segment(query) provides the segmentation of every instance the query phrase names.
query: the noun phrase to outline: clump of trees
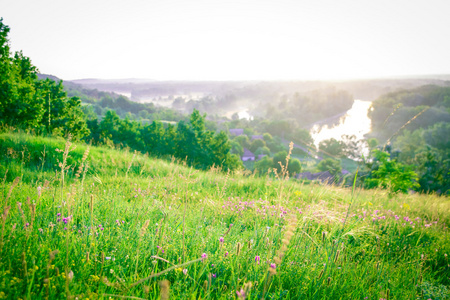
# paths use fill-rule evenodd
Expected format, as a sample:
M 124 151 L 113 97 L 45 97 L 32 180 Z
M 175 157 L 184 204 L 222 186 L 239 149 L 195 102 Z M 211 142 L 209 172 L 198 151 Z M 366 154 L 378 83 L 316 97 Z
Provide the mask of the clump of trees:
M 88 122 L 91 135 L 85 138 L 87 140 L 92 137 L 94 141 L 100 144 L 117 145 L 133 149 L 159 157 L 174 157 L 182 160 L 186 160 L 188 164 L 201 169 L 206 169 L 214 165 L 222 168 L 226 170 L 240 168 L 242 164 L 238 156 L 231 153 L 231 145 L 225 132 L 216 133 L 206 129 L 205 122 L 205 116 L 203 116 L 196 110 L 192 113 L 188 122 L 181 121 L 176 125 L 154 121 L 150 124 L 142 124 L 127 118 L 121 120 L 115 111 L 109 110 L 101 122 L 96 119 Z

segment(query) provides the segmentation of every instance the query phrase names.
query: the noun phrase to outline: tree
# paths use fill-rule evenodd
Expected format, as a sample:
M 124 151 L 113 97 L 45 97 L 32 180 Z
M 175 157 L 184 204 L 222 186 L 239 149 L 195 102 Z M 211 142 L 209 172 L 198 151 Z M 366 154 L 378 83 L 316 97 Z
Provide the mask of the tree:
M 425 139 L 428 144 L 438 149 L 442 150 L 446 150 L 450 149 L 450 123 L 448 123 L 440 122 L 425 131 L 424 134 Z
M 343 155 L 349 158 L 356 159 L 357 159 L 362 157 L 363 148 L 365 144 L 365 140 L 357 140 L 357 139 L 355 135 L 342 135 L 342 139 L 343 151 L 342 155 Z
M 264 141 L 267 143 L 272 142 L 273 140 L 273 138 L 271 134 L 269 133 L 264 133 L 263 136 Z
M 240 156 L 242 156 L 244 153 L 244 149 L 239 143 L 234 140 L 232 140 L 230 141 L 231 149 L 231 153 L 236 154 Z
M 56 83 L 52 80 L 48 79 L 44 80 L 38 80 L 37 75 L 37 68 L 32 65 L 30 58 L 24 56 L 21 51 L 17 52 L 12 57 L 10 51 L 7 36 L 9 32 L 9 27 L 3 24 L 3 19 L 0 19 L 0 110 L 0 119 L 5 123 L 12 126 L 16 126 L 25 129 L 31 129 L 38 133 L 44 132 L 58 135 L 71 134 L 74 139 L 81 139 L 89 133 L 83 112 L 81 108 L 81 101 L 76 97 L 68 98 L 66 93 L 63 89 L 62 81 Z
M 365 188 L 373 188 L 378 187 L 385 188 L 390 190 L 390 194 L 394 194 L 398 192 L 406 193 L 409 189 L 418 188 L 419 184 L 417 183 L 418 177 L 416 173 L 412 169 L 412 167 L 404 165 L 391 158 L 389 153 L 378 150 L 374 150 L 374 161 L 371 167 L 371 171 L 369 176 L 365 181 Z
M 263 174 L 267 174 L 268 170 L 273 168 L 273 159 L 267 156 L 265 156 L 260 160 L 256 162 L 254 166 L 258 173 L 262 175 Z
M 8 26 L 2 23 L 4 19 L 0 18 L 0 112 L 0 119 L 5 123 L 9 125 L 37 129 L 42 118 L 43 110 L 42 104 L 36 100 L 36 91 L 35 82 L 37 79 L 37 68 L 31 64 L 31 60 L 24 56 L 22 52 L 17 52 L 11 57 L 8 35 L 10 30 Z
M 281 166 L 285 167 L 286 165 L 286 158 L 288 154 L 287 151 L 280 151 L 273 156 L 273 163 L 272 167 L 276 169 L 278 174 L 279 174 L 282 172 L 282 168 Z
M 334 156 L 336 157 L 340 157 L 344 154 L 344 150 L 345 146 L 344 143 L 333 138 L 319 142 L 319 150 L 328 155 Z
M 237 141 L 241 146 L 245 148 L 249 148 L 250 146 L 250 141 L 248 137 L 249 136 L 243 135 L 239 135 L 234 138 L 234 141 Z
M 249 147 L 249 150 L 254 153 L 259 148 L 264 147 L 266 146 L 266 142 L 265 144 L 264 140 L 258 139 L 256 139 L 252 141 Z
M 313 140 L 309 131 L 305 129 L 301 128 L 296 128 L 292 136 L 294 141 L 295 141 L 301 144 L 308 146 L 312 145 L 313 141 Z
M 270 156 L 270 149 L 268 147 L 264 146 L 265 147 L 261 147 L 257 149 L 254 153 L 256 155 L 261 155 L 261 154 Z
M 291 158 L 288 165 L 288 170 L 290 175 L 293 176 L 295 174 L 296 174 L 300 173 L 301 169 L 302 168 L 301 163 L 298 159 L 294 158 Z
M 318 163 L 317 168 L 319 171 L 323 172 L 327 171 L 331 174 L 335 176 L 335 178 L 340 175 L 342 171 L 341 162 L 338 160 L 337 160 L 329 158 L 322 160 Z

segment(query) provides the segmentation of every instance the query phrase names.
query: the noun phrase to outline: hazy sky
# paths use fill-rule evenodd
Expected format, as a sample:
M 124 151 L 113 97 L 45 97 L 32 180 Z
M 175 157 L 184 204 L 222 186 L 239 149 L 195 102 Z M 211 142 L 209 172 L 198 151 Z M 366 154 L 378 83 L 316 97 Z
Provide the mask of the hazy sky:
M 223 0 L 72 0 L 0 0 L 0 16 L 11 29 L 10 38 L 12 50 L 22 50 L 43 73 L 52 74 L 64 79 L 93 78 L 132 78 L 206 80 L 251 80 L 338 79 L 433 74 L 450 74 L 450 0 L 308 0 Z

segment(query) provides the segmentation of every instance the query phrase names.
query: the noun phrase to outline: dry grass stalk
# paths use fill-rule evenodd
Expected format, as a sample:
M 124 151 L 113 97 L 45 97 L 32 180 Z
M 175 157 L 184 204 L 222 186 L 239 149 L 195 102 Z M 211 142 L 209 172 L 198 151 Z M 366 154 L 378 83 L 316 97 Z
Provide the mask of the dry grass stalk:
M 128 177 L 128 173 L 136 156 L 137 151 L 135 150 L 132 158 L 126 172 L 125 176 L 126 178 Z
M 49 260 L 47 264 L 46 273 L 46 277 L 44 280 L 44 285 L 46 288 L 46 299 L 49 299 L 49 295 L 50 289 L 49 291 L 50 285 L 50 271 L 51 265 L 56 256 L 59 252 L 59 250 L 54 250 L 49 253 Z
M 63 199 L 64 179 L 65 173 L 68 168 L 67 163 L 67 159 L 69 155 L 69 152 L 73 150 L 76 147 L 72 148 L 71 149 L 72 144 L 71 140 L 73 135 L 69 134 L 66 142 L 64 151 L 59 149 L 56 149 L 57 152 L 63 152 L 63 158 L 61 163 L 58 159 L 58 166 L 60 167 L 61 171 L 61 189 L 60 193 L 61 197 L 61 206 L 63 206 L 64 198 Z
M 10 208 L 11 208 L 10 206 L 6 206 L 4 209 L 3 213 L 1 217 L 2 223 L 2 229 L 0 239 L 0 255 L 2 252 L 3 248 L 3 244 L 4 234 L 5 230 L 6 220 L 8 216 Z
M 78 168 L 76 173 L 75 174 L 76 180 L 78 180 L 80 178 L 81 174 L 87 165 L 85 165 L 85 162 L 89 154 L 90 148 L 90 146 L 88 146 L 85 151 L 82 158 L 81 163 Z
M 8 193 L 4 202 L 4 206 L 5 208 L 8 204 L 8 200 L 10 197 L 13 190 L 18 184 L 20 180 L 20 177 L 16 177 L 12 184 Z
M 154 274 L 153 274 L 134 283 L 129 286 L 129 288 L 131 288 L 144 282 L 152 278 L 157 277 L 170 271 L 174 269 L 183 267 L 191 264 L 197 262 L 202 261 L 205 259 L 203 258 L 199 258 L 185 263 L 173 266 L 158 273 Z
M 282 243 L 281 248 L 276 252 L 276 256 L 274 257 L 274 261 L 276 265 L 271 265 L 269 268 L 269 275 L 267 280 L 266 280 L 263 292 L 263 298 L 267 291 L 271 280 L 273 276 L 277 274 L 276 268 L 279 267 L 286 252 L 291 239 L 293 236 L 297 226 L 297 219 L 296 215 L 293 214 L 289 220 L 288 225 L 284 234 L 283 238 L 281 239 Z

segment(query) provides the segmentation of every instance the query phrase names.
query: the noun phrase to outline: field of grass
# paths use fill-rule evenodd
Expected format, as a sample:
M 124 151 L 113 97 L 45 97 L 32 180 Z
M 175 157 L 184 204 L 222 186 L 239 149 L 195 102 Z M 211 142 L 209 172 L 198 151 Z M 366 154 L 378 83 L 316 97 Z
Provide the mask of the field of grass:
M 0 149 L 2 156 L 0 163 L 0 214 L 0 299 L 377 299 L 450 299 L 450 239 L 448 228 L 450 221 L 450 200 L 436 195 L 401 194 L 391 197 L 383 190 L 362 190 L 302 183 L 295 180 L 255 177 L 239 173 L 231 174 L 215 169 L 203 172 L 188 168 L 181 162 L 157 160 L 141 154 L 79 144 L 71 145 L 65 141 L 18 134 L 0 133 Z

